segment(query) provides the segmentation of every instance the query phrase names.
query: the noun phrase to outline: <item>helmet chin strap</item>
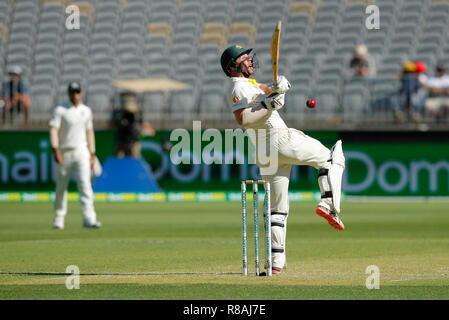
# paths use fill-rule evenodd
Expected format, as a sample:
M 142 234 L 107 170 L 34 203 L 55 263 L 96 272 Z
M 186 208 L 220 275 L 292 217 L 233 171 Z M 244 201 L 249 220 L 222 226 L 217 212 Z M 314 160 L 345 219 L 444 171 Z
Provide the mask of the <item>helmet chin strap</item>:
M 242 73 L 246 78 L 250 78 L 250 75 L 246 72 L 242 72 Z
M 250 76 L 247 71 L 243 71 L 242 68 L 242 64 L 240 63 L 237 68 L 237 72 L 242 74 L 247 78 L 251 77 Z

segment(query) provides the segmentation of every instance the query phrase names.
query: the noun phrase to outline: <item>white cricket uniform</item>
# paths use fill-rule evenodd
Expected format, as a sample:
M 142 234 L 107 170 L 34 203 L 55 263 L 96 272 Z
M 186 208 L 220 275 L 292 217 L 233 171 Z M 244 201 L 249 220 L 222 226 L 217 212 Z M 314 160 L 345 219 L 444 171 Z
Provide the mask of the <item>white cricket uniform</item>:
M 270 182 L 271 190 L 271 212 L 272 234 L 272 247 L 273 267 L 283 268 L 286 264 L 285 251 L 285 242 L 287 219 L 289 211 L 288 188 L 292 165 L 310 165 L 317 169 L 326 168 L 329 164 L 329 160 L 331 156 L 330 150 L 315 139 L 298 130 L 291 128 L 289 129 L 277 111 L 272 111 L 271 115 L 267 118 L 257 122 L 249 128 L 257 130 L 260 129 L 266 129 L 265 141 L 269 141 L 270 151 L 278 153 L 277 164 L 277 169 L 274 174 L 268 174 L 265 168 L 258 163 L 263 179 Z M 232 98 L 233 102 L 232 109 L 233 112 L 244 108 L 252 107 L 256 104 L 260 104 L 265 97 L 264 91 L 259 88 L 259 86 L 255 80 L 239 77 L 232 77 Z M 256 145 L 254 137 L 251 142 Z
M 91 109 L 85 105 L 81 103 L 76 107 L 69 103 L 55 107 L 50 122 L 50 127 L 59 128 L 59 149 L 62 155 L 63 163 L 58 166 L 54 207 L 56 216 L 55 219 L 64 222 L 64 218 L 67 213 L 67 187 L 73 173 L 75 173 L 84 220 L 88 224 L 94 224 L 97 222 L 94 207 L 94 196 L 91 183 L 90 156 L 87 143 L 86 130 L 93 129 L 93 119 Z

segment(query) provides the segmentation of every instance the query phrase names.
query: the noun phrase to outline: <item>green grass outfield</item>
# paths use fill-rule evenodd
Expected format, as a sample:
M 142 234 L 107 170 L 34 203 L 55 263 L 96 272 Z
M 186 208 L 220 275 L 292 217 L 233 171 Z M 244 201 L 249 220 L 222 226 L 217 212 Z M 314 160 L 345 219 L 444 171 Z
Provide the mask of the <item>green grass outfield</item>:
M 346 231 L 336 231 L 314 213 L 315 203 L 292 203 L 288 222 L 287 243 L 288 268 L 282 275 L 273 277 L 241 277 L 241 216 L 239 203 L 102 203 L 96 205 L 97 214 L 104 227 L 98 230 L 81 229 L 82 218 L 79 203 L 70 203 L 65 231 L 51 229 L 53 215 L 51 203 L 0 203 L 0 299 L 202 299 L 258 299 L 449 299 L 449 211 L 446 203 L 342 203 L 342 218 L 346 226 Z M 77 265 L 81 273 L 79 290 L 68 290 L 65 285 L 67 265 Z M 380 289 L 367 290 L 365 268 L 374 264 L 380 269 Z M 254 271 L 252 225 L 249 229 L 250 272 Z

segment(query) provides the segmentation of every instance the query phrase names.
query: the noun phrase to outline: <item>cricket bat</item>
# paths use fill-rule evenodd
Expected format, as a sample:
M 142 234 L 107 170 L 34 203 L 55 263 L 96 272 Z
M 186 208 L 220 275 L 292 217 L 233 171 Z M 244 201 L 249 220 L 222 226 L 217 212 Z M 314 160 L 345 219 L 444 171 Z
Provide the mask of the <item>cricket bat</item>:
M 277 85 L 278 67 L 279 57 L 280 37 L 282 22 L 283 21 L 279 20 L 273 33 L 271 43 L 271 57 L 272 63 L 273 81 L 275 87 Z

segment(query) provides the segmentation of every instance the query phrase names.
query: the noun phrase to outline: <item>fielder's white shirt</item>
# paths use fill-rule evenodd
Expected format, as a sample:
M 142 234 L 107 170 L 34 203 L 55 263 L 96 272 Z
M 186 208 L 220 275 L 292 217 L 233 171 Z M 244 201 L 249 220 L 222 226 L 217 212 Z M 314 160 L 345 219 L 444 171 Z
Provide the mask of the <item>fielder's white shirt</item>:
M 81 103 L 76 107 L 70 103 L 57 106 L 53 111 L 51 119 L 49 123 L 51 127 L 59 128 L 59 149 L 70 148 L 87 147 L 87 143 L 86 130 L 93 129 L 93 118 L 91 109 L 87 106 Z

